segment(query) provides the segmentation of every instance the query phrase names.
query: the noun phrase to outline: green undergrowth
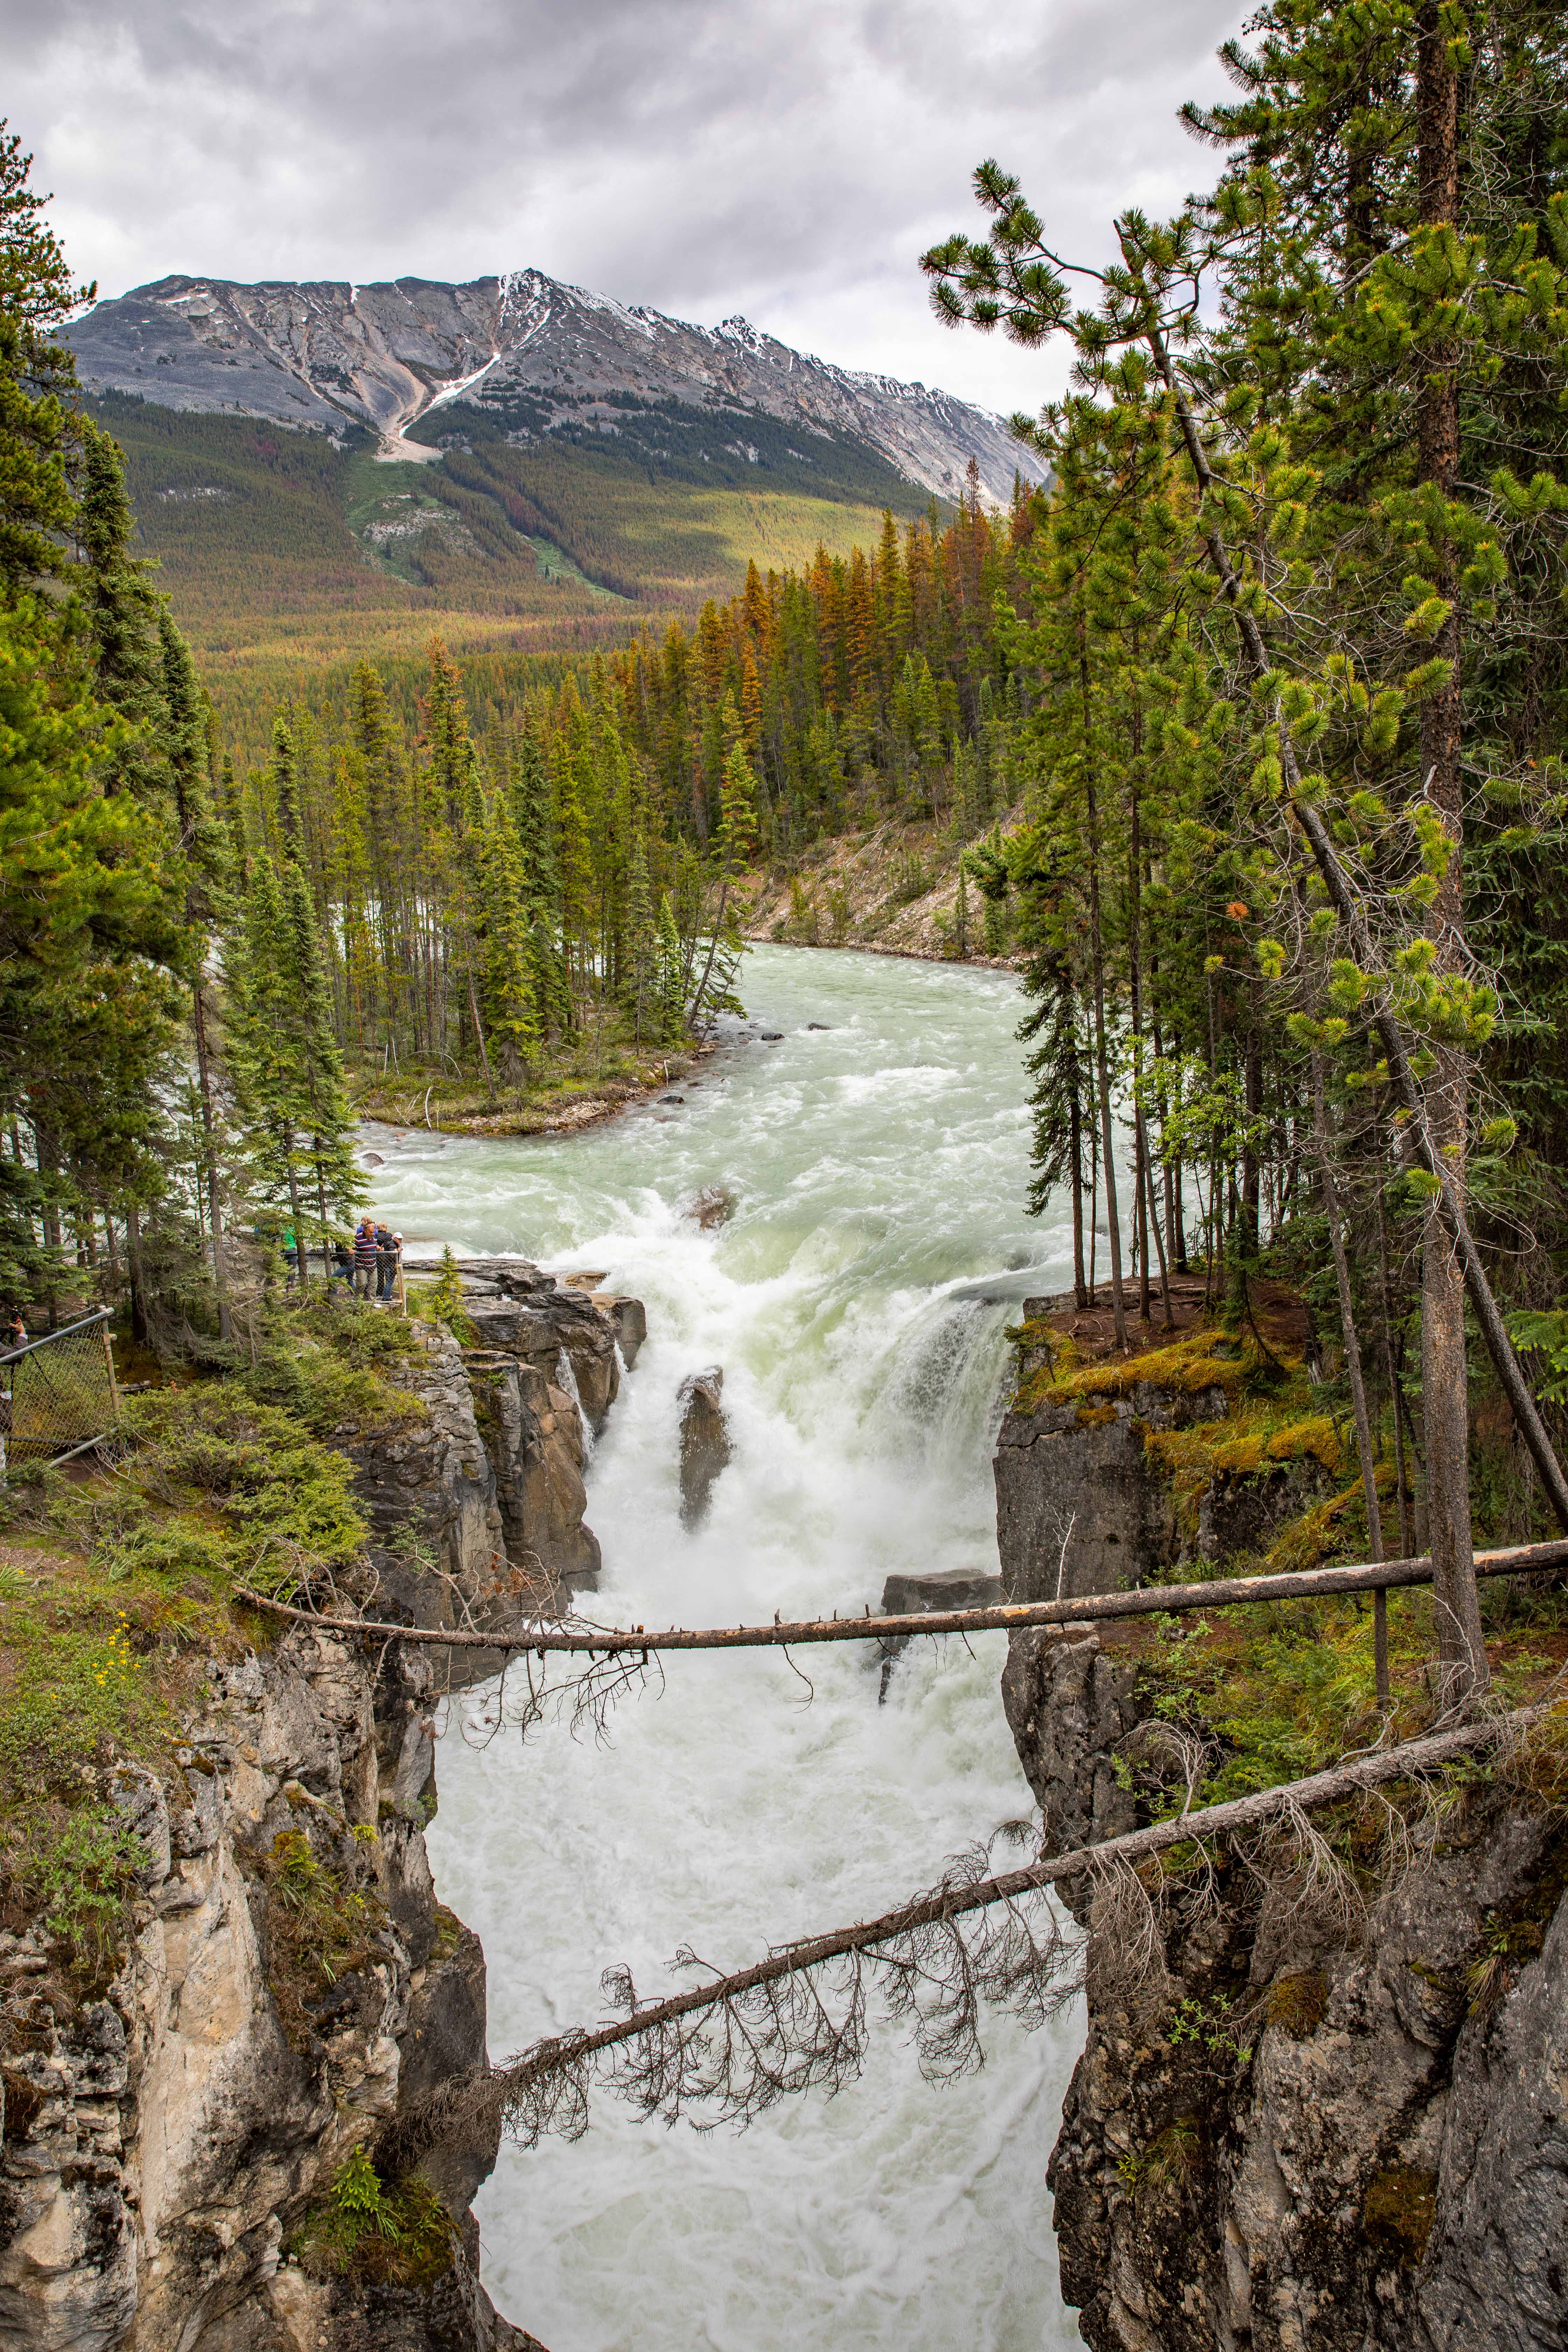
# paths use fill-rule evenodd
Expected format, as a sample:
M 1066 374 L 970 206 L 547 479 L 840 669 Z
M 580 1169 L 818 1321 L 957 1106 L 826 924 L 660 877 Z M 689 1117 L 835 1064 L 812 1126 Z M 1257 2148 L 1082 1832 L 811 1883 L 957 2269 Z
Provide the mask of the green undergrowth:
M 356 1434 L 392 1422 L 420 1418 L 424 1410 L 418 1400 L 398 1386 L 398 1375 L 417 1345 L 406 1319 L 371 1304 L 345 1298 L 339 1285 L 331 1298 L 316 1290 L 303 1301 L 273 1301 L 253 1320 L 247 1312 L 239 1317 L 236 1343 L 220 1364 L 226 1383 L 258 1403 L 281 1409 L 316 1436 Z
M 286 2037 L 296 2050 L 307 2050 L 314 2036 L 312 2006 L 344 1977 L 363 1969 L 374 1955 L 374 1938 L 386 1921 L 384 1908 L 369 1883 L 370 1865 L 362 1859 L 345 1864 L 319 1856 L 305 1831 L 289 1829 L 275 1837 L 262 1870 L 268 1891 L 268 1979 Z
M 427 2185 L 416 2173 L 385 2181 L 363 2147 L 356 2147 L 289 2241 L 288 2251 L 312 2277 L 353 2276 L 372 2283 L 417 2290 L 428 2287 L 452 2266 L 457 2235 L 449 2215 Z
M 1218 1803 L 1310 1775 L 1379 1738 L 1372 1595 L 1277 1602 L 1207 1618 L 1193 1615 L 1154 1618 L 1154 1644 L 1140 1663 L 1141 1691 L 1148 1712 L 1207 1743 L 1205 1765 L 1195 1803 Z M 1415 1737 L 1433 1713 L 1427 1670 L 1436 1648 L 1432 1595 L 1418 1588 L 1388 1594 L 1388 1631 L 1394 1738 Z M 1491 1642 L 1494 1686 L 1505 1704 L 1519 1705 L 1539 1696 L 1560 1670 L 1568 1649 L 1568 1612 L 1561 1595 L 1541 1597 L 1537 1622 L 1521 1622 L 1509 1639 Z M 1185 1784 L 1146 1787 L 1155 1818 L 1168 1818 L 1185 1803 Z
M 1143 1696 L 1152 1714 L 1207 1740 L 1210 1753 L 1200 1801 L 1218 1803 L 1308 1775 L 1327 1766 L 1343 1753 L 1351 1727 L 1373 1721 L 1375 1698 L 1372 1606 L 1367 1595 L 1288 1602 L 1229 1612 L 1223 1622 L 1194 1615 L 1155 1618 L 1155 1645 L 1142 1665 Z M 1389 1610 L 1391 1668 L 1403 1689 L 1416 1684 L 1431 1647 L 1430 1596 L 1418 1591 L 1390 1594 Z M 1163 1793 L 1155 1810 L 1167 1813 L 1179 1810 L 1185 1790 Z
M 208 1660 L 239 1656 L 277 1638 L 278 1625 L 235 1601 L 237 1584 L 290 1599 L 327 1591 L 360 1560 L 370 1528 L 353 1493 L 353 1466 L 319 1433 L 384 1425 L 423 1411 L 395 1385 L 399 1366 L 417 1340 L 404 1322 L 372 1309 L 306 1304 L 258 1317 L 257 1356 L 221 1377 L 178 1381 L 126 1400 L 123 1452 L 111 1465 L 20 1472 L 0 1493 L 0 1919 L 15 1932 L 42 1919 L 79 1990 L 106 1982 L 123 1936 L 142 1855 L 116 1805 L 116 1771 L 139 1763 L 168 1774 L 184 1722 L 201 1702 Z

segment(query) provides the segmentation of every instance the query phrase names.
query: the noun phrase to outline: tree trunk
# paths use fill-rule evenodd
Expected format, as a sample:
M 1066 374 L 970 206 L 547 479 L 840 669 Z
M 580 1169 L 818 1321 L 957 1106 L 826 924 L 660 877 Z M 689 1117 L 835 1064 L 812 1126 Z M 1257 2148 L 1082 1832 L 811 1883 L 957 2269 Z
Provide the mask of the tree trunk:
M 1114 1329 L 1117 1345 L 1124 1354 L 1129 1349 L 1123 1291 L 1121 1248 L 1118 1197 L 1112 1153 L 1113 1146 L 1105 1017 L 1103 947 L 1100 901 L 1098 808 L 1093 781 L 1088 784 L 1090 920 L 1094 1010 L 1096 1071 L 1101 1154 L 1104 1174 Z
M 1381 1174 L 1377 1189 L 1377 1204 L 1384 1362 L 1393 1420 L 1398 1510 L 1402 1555 L 1410 1554 L 1411 1539 L 1407 1503 L 1407 1480 L 1403 1422 L 1392 1338 L 1393 1313 L 1385 1212 Z
M 126 1209 L 126 1251 L 132 1342 L 144 1349 L 150 1343 L 143 1281 L 139 1211 L 133 1206 Z
M 208 1217 L 220 1338 L 226 1343 L 232 1337 L 232 1323 L 222 1258 L 222 1213 L 204 1000 L 199 975 L 193 984 L 193 1017 L 206 1164 Z
M 1465 1276 L 1437 1202 L 1427 1212 L 1423 1252 L 1422 1377 L 1429 1526 L 1440 1661 L 1460 1697 L 1488 1679 L 1472 1554 L 1468 1454 L 1468 1372 L 1464 1325 Z M 1421 751 L 1425 795 L 1443 821 L 1452 849 L 1433 913 L 1441 970 L 1455 971 L 1464 961 L 1459 646 L 1453 539 L 1445 531 L 1438 538 L 1436 587 L 1451 606 L 1431 650 L 1451 663 L 1450 678 L 1421 704 Z M 1417 17 L 1416 103 L 1418 122 L 1419 215 L 1423 226 L 1452 226 L 1458 211 L 1458 82 L 1439 0 L 1426 0 Z M 1457 355 L 1446 345 L 1422 352 L 1418 408 L 1419 478 L 1452 500 L 1460 475 Z M 1462 1195 L 1468 1080 L 1464 1055 L 1442 1045 L 1426 1095 L 1427 1127 Z
M 496 1091 L 489 1060 L 485 1038 L 479 1016 L 471 966 L 467 975 L 467 991 L 468 1002 L 477 1040 L 484 1079 L 489 1097 L 493 1103 Z
M 1313 1127 L 1322 1196 L 1335 1271 L 1347 1374 L 1350 1382 L 1372 1563 L 1382 1563 L 1384 1549 L 1372 1434 L 1348 1261 L 1331 1160 L 1321 1055 L 1312 1053 Z M 1385 1712 L 1390 1703 L 1385 1594 L 1381 1590 L 1374 1595 L 1374 1646 L 1377 1705 Z
M 1075 1304 L 1080 1309 L 1087 1307 L 1089 1301 L 1085 1277 L 1083 1238 L 1083 1202 L 1082 1129 L 1076 1049 L 1069 1107 L 1070 1150 L 1071 1153 L 1074 1291 Z
M 302 1299 L 308 1291 L 308 1255 L 306 1249 L 297 1174 L 293 1156 L 293 1140 L 291 1133 L 288 1139 L 287 1150 L 288 1183 L 291 1213 L 297 1269 Z

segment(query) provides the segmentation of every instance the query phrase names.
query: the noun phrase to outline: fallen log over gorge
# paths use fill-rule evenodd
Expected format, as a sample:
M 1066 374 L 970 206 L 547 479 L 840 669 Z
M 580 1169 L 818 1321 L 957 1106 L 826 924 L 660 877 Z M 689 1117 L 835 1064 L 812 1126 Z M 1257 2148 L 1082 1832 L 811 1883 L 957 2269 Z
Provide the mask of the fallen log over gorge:
M 985 1873 L 986 1848 L 958 1858 L 931 1891 L 870 1920 L 779 1947 L 756 1962 L 655 2002 L 638 2002 L 629 1970 L 612 1968 L 602 1979 L 608 2000 L 624 2012 L 594 2029 L 577 2027 L 539 2042 L 504 2064 L 458 2082 L 393 2127 L 377 2160 L 405 2167 L 461 2124 L 498 2118 L 527 2146 L 552 2131 L 576 2137 L 586 2128 L 595 2063 L 614 2051 L 606 2084 L 648 2116 L 690 2115 L 703 2127 L 748 2120 L 790 2093 L 840 2086 L 858 2072 L 865 2053 L 870 1979 L 879 1981 L 894 2020 L 910 2024 L 928 2078 L 952 2077 L 982 2063 L 978 2005 L 983 1999 L 1039 2024 L 1077 1991 L 1082 1943 L 1047 1904 L 1032 1917 L 1023 1906 L 1062 1880 L 1124 1874 L 1152 1856 L 1215 1838 L 1276 1833 L 1289 1851 L 1275 1857 L 1275 1874 L 1320 1873 L 1329 1850 L 1302 1816 L 1397 1781 L 1415 1782 L 1488 1747 L 1516 1756 L 1550 1715 L 1563 1716 L 1562 1700 L 1547 1701 L 1370 1752 L 1289 1783 L 1204 1808 L 1001 1874 Z M 681 1949 L 676 1967 L 706 1967 L 689 1948 Z M 984 1914 L 977 1930 L 966 1935 L 956 1923 Z
M 242 1586 L 236 1594 L 245 1604 L 334 1633 L 523 1654 L 563 1652 L 596 1656 L 704 1649 L 784 1648 L 813 1643 L 1085 1625 L 1119 1619 L 1422 1586 L 1433 1580 L 1429 1554 L 1381 1562 L 1081 1595 L 1069 1600 L 882 1616 L 840 1617 L 731 1627 L 648 1629 L 544 1622 L 513 1632 L 412 1627 L 304 1610 Z M 1478 1577 L 1537 1572 L 1568 1564 L 1568 1538 L 1476 1553 Z

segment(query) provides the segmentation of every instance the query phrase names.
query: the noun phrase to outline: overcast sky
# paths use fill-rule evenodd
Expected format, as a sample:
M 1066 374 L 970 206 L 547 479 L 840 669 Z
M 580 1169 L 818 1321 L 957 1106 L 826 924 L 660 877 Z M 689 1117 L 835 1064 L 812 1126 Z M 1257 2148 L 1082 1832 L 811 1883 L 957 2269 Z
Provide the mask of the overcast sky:
M 997 341 L 942 330 L 930 316 L 916 259 L 938 235 L 977 222 L 967 175 L 988 152 L 1014 170 L 1069 250 L 1102 256 L 1110 215 L 1126 203 L 1167 209 L 1212 173 L 1213 159 L 1175 121 L 1179 102 L 1226 88 L 1213 50 L 1247 13 L 1222 0 L 1 0 L 10 124 L 36 153 L 35 184 L 55 192 L 54 221 L 74 268 L 108 295 L 174 271 L 242 278 L 468 278 L 524 265 L 704 324 L 738 311 L 788 342 L 841 362 L 938 384 L 997 410 L 1034 405 L 1059 386 L 1057 368 Z

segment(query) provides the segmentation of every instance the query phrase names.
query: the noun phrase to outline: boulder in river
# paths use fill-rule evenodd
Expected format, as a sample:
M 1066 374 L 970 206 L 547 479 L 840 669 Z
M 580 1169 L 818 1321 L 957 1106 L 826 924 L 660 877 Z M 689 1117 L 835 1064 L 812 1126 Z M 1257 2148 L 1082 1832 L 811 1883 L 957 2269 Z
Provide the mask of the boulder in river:
M 733 1213 L 735 1202 L 733 1194 L 724 1186 L 709 1186 L 697 1192 L 683 1207 L 682 1213 L 687 1219 L 696 1222 L 704 1230 L 710 1230 L 726 1222 Z
M 708 1509 L 712 1485 L 732 1456 L 732 1449 L 721 1401 L 723 1371 L 715 1365 L 689 1376 L 679 1388 L 681 1517 L 689 1530 L 700 1523 Z
M 641 1301 L 632 1297 L 601 1291 L 593 1295 L 593 1302 L 599 1311 L 608 1317 L 614 1328 L 626 1371 L 633 1369 L 647 1331 L 646 1310 Z

